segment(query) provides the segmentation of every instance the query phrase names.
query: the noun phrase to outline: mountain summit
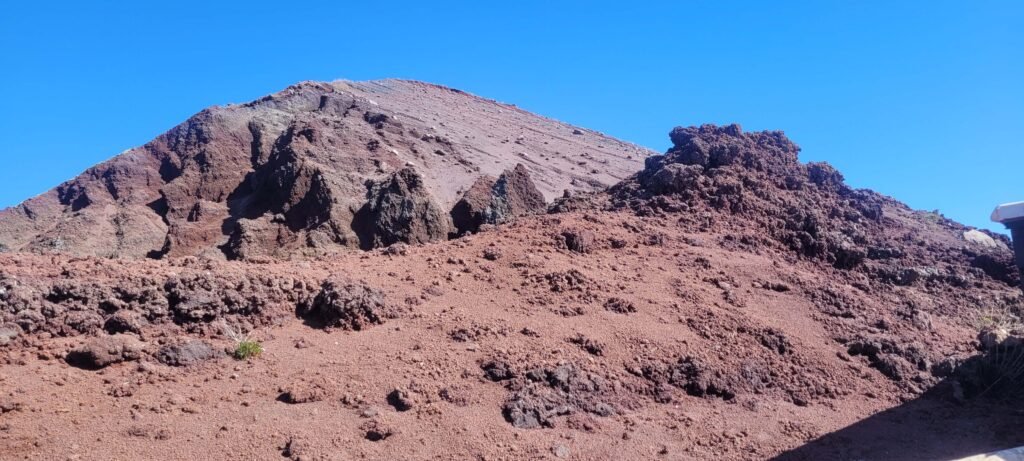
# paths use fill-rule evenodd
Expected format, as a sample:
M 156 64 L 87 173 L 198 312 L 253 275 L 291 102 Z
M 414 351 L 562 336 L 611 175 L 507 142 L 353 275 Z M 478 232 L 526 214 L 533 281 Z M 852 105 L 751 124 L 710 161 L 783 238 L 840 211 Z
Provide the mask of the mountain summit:
M 247 104 L 208 108 L 145 145 L 127 151 L 40 196 L 0 212 L 0 245 L 9 250 L 130 258 L 201 255 L 232 258 L 313 255 L 341 247 L 370 248 L 396 242 L 417 243 L 441 239 L 460 232 L 449 216 L 453 208 L 475 184 L 514 171 L 549 201 L 567 191 L 588 191 L 606 188 L 636 171 L 651 151 L 451 88 L 413 81 L 383 80 L 364 82 L 304 82 Z

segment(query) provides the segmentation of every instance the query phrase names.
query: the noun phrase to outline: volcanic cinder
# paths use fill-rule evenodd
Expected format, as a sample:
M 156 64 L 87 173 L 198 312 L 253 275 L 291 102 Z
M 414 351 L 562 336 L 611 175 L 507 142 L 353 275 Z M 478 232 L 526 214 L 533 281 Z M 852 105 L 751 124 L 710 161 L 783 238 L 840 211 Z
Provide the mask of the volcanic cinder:
M 1010 320 L 1023 306 L 1007 237 L 972 229 L 933 213 L 912 210 L 891 197 L 850 187 L 830 164 L 799 162 L 799 147 L 781 132 L 745 132 L 737 125 L 674 128 L 664 155 L 451 89 L 417 82 L 305 83 L 248 104 L 206 110 L 143 147 L 133 149 L 0 216 L 0 393 L 0 458 L 7 459 L 705 459 L 945 459 L 1024 444 L 1015 393 L 1024 383 L 1004 366 L 1024 354 Z M 260 342 L 263 354 L 243 360 L 230 357 L 240 341 Z

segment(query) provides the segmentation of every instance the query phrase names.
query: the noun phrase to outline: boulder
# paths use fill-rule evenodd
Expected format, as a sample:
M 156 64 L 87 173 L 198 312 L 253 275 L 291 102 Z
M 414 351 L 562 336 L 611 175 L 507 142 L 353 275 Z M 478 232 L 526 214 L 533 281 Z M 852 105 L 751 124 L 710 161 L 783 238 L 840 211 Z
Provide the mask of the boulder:
M 493 192 L 497 179 L 485 174 L 477 179 L 454 206 L 450 213 L 455 230 L 460 234 L 478 232 L 481 225 L 486 223 L 495 224 L 494 222 L 488 222 L 490 218 L 494 218 L 494 214 L 490 210 L 493 198 Z
M 130 312 L 117 312 L 107 319 L 104 323 L 103 329 L 109 334 L 130 333 L 140 333 L 142 324 L 142 321 L 138 315 Z
M 425 187 L 422 176 L 411 167 L 406 167 L 378 182 L 370 182 L 368 189 L 368 202 L 356 213 L 352 226 L 359 238 L 361 248 L 368 249 L 387 246 L 397 243 L 417 244 L 446 239 L 451 231 L 451 219 L 435 202 Z
M 416 401 L 412 394 L 403 389 L 397 388 L 387 395 L 387 402 L 399 412 L 404 412 L 413 409 L 416 405 Z
M 986 248 L 1005 248 L 1007 247 L 987 234 L 977 229 L 971 229 L 963 233 L 964 240 L 971 244 Z
M 482 176 L 467 190 L 453 208 L 450 214 L 457 233 L 461 234 L 478 232 L 481 226 L 487 224 L 501 224 L 521 216 L 546 212 L 546 204 L 543 194 L 538 190 L 525 166 L 518 164 L 513 169 L 507 170 L 497 179 L 487 176 Z
M 137 338 L 129 335 L 113 335 L 91 338 L 78 348 L 70 352 L 66 357 L 66 361 L 73 366 L 86 369 L 100 369 L 116 363 L 141 359 L 143 346 Z
M 569 229 L 561 233 L 567 248 L 571 251 L 579 253 L 589 253 L 594 249 L 596 240 L 596 234 L 591 231 L 583 229 Z
M 1018 331 L 1012 332 L 1006 328 L 1001 326 L 991 326 L 982 329 L 978 334 L 977 339 L 983 351 L 992 351 L 1000 347 L 1012 348 L 1021 346 L 1024 342 Z
M 324 281 L 319 292 L 315 297 L 300 304 L 297 313 L 309 323 L 322 328 L 340 328 L 346 330 L 363 330 L 375 324 L 382 324 L 389 318 L 395 318 L 400 311 L 386 302 L 382 292 L 345 278 L 336 277 Z

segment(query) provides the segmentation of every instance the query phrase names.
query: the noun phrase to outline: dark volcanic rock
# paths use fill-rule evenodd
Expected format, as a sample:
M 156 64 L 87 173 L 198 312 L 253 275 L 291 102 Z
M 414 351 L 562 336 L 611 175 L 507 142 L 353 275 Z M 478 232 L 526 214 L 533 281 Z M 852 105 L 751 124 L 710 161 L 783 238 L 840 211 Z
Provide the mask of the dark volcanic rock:
M 502 408 L 505 419 L 514 427 L 529 429 L 555 426 L 557 418 L 580 412 L 606 417 L 617 414 L 617 403 L 620 399 L 614 387 L 601 376 L 571 364 L 563 364 L 555 366 L 531 368 L 522 377 L 508 383 L 507 387 L 512 391 Z
M 569 229 L 562 233 L 567 248 L 572 251 L 580 253 L 590 253 L 594 248 L 597 237 L 594 232 L 584 229 Z
M 605 309 L 620 314 L 628 314 L 637 312 L 637 309 L 633 303 L 624 299 L 616 297 L 612 297 L 605 302 L 604 305 Z
M 971 266 L 981 269 L 986 274 L 993 278 L 997 279 L 1011 285 L 1018 285 L 1020 278 L 1014 261 L 1010 255 L 1004 253 L 999 255 L 991 254 L 980 254 L 974 257 L 971 262 Z
M 374 442 L 381 442 L 399 433 L 395 428 L 386 425 L 376 420 L 370 420 L 359 427 L 363 430 L 365 439 Z
M 416 403 L 411 394 L 405 390 L 399 389 L 395 389 L 387 395 L 387 402 L 398 411 L 403 412 L 411 410 L 415 405 Z
M 844 186 L 844 178 L 842 174 L 832 166 L 826 162 L 812 162 L 807 164 L 808 178 L 811 182 L 821 187 L 839 188 Z
M 488 380 L 497 382 L 511 379 L 515 377 L 515 373 L 507 363 L 500 361 L 490 361 L 485 363 L 480 367 L 485 371 L 485 375 Z
M 383 181 L 369 185 L 368 202 L 356 215 L 352 225 L 359 236 L 361 248 L 368 249 L 400 243 L 425 243 L 438 240 L 446 239 L 451 231 L 450 217 L 435 203 L 424 185 L 422 177 L 412 168 L 404 168 Z
M 210 360 L 222 357 L 224 353 L 201 340 L 189 339 L 179 343 L 163 346 L 156 354 L 157 360 L 166 365 L 173 366 L 192 366 Z
M 840 173 L 826 163 L 801 164 L 796 157 L 800 149 L 780 132 L 743 133 L 737 124 L 721 127 L 706 125 L 699 127 L 680 127 L 671 131 L 674 146 L 663 155 L 648 158 L 644 170 L 634 177 L 612 188 L 613 207 L 631 207 L 644 215 L 686 210 L 683 223 L 702 228 L 727 226 L 762 236 L 767 236 L 803 257 L 824 260 L 839 269 L 848 270 L 861 267 L 868 256 L 868 251 L 869 235 L 882 232 L 883 206 L 899 206 L 894 201 L 868 191 L 855 191 L 846 186 Z
M 395 318 L 400 313 L 399 309 L 387 303 L 383 294 L 379 291 L 348 279 L 340 278 L 333 278 L 325 281 L 322 285 L 320 291 L 315 297 L 300 304 L 297 310 L 298 315 L 313 325 L 328 328 L 339 328 L 347 330 L 363 330 L 375 324 L 382 324 L 389 318 Z
M 187 259 L 170 273 L 157 273 L 134 267 L 118 271 L 112 268 L 134 263 L 104 259 L 102 264 L 90 265 L 87 273 L 70 273 L 60 278 L 34 278 L 19 280 L 6 279 L 0 274 L 0 325 L 14 327 L 25 333 L 65 336 L 129 333 L 141 333 L 149 327 L 172 323 L 191 333 L 212 333 L 225 320 L 249 330 L 274 323 L 292 313 L 297 302 L 308 297 L 321 280 L 317 278 L 306 280 L 269 275 L 261 271 L 239 271 L 228 263 L 203 262 L 200 267 L 188 267 L 198 261 Z
M 118 312 L 107 319 L 104 324 L 103 328 L 108 334 L 129 333 L 140 333 L 142 323 L 138 316 L 127 312 Z
M 478 231 L 480 226 L 486 222 L 488 217 L 492 214 L 489 209 L 493 198 L 494 187 L 497 180 L 490 176 L 482 176 L 475 181 L 455 205 L 450 213 L 456 231 L 460 233 Z
M 514 168 L 506 171 L 499 177 L 494 186 L 494 195 L 493 208 L 498 214 L 508 217 L 515 217 L 533 213 L 544 212 L 546 205 L 543 194 L 537 188 L 530 176 L 529 172 L 523 164 L 517 164 Z
M 451 212 L 452 219 L 456 230 L 459 234 L 477 232 L 483 224 L 500 224 L 520 216 L 545 212 L 546 206 L 544 198 L 530 177 L 529 173 L 522 164 L 517 164 L 515 168 L 506 171 L 497 179 L 485 176 L 478 179 L 455 205 Z
M 630 370 L 635 374 L 643 377 L 655 384 L 655 398 L 666 403 L 672 399 L 665 390 L 665 386 L 671 386 L 685 391 L 688 395 L 705 398 L 720 398 L 724 400 L 730 400 L 736 397 L 736 388 L 741 381 L 741 377 L 733 376 L 708 366 L 695 358 L 687 356 L 679 359 L 675 362 L 666 362 L 646 365 Z

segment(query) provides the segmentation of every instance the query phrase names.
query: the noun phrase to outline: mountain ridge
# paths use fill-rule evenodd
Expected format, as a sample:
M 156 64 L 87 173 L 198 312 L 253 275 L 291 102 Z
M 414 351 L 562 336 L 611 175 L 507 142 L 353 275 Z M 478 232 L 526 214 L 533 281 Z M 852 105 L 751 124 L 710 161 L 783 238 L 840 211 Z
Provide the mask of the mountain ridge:
M 322 172 L 342 214 L 354 213 L 368 198 L 361 197 L 360 184 L 411 166 L 424 176 L 425 192 L 443 208 L 448 210 L 480 175 L 496 176 L 522 162 L 548 201 L 566 190 L 598 190 L 629 175 L 651 151 L 597 133 L 529 113 L 521 109 L 444 86 L 406 80 L 390 79 L 366 82 L 302 82 L 247 103 L 208 107 L 146 144 L 128 150 L 89 169 L 49 191 L 0 212 L 0 242 L 10 250 L 137 258 L 156 255 L 216 254 L 231 237 L 229 222 L 238 217 L 228 201 L 253 171 L 266 166 L 275 150 L 288 149 L 275 143 L 291 129 L 324 135 L 324 145 L 307 135 L 302 152 L 293 153 L 291 161 Z M 325 238 L 313 237 L 318 243 L 293 244 L 282 256 L 315 253 L 327 246 L 356 246 L 339 220 Z M 288 238 L 308 241 L 305 229 Z

